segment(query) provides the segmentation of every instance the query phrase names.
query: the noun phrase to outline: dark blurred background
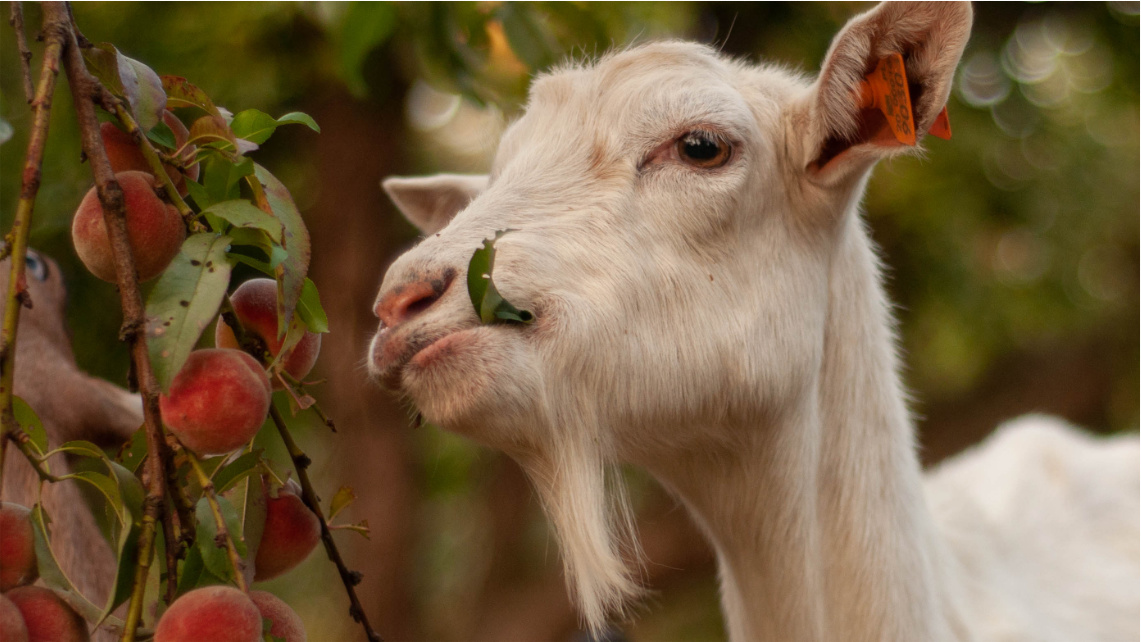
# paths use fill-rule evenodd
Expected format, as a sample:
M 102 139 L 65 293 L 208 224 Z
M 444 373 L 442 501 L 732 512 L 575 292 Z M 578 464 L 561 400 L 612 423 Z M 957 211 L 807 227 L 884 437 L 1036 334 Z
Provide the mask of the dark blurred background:
M 317 368 L 326 381 L 315 393 L 341 429 L 335 436 L 316 428 L 298 437 L 314 458 L 319 492 L 329 499 L 340 484 L 352 484 L 361 498 L 345 512 L 372 525 L 371 540 L 339 533 L 353 567 L 365 571 L 363 594 L 375 626 L 389 640 L 582 640 L 562 582 L 555 544 L 522 473 L 506 458 L 431 427 L 413 428 L 409 411 L 366 381 L 362 355 L 377 322 L 369 310 L 386 264 L 417 237 L 381 194 L 378 181 L 390 174 L 485 171 L 504 123 L 520 110 L 530 75 L 569 58 L 588 58 L 613 46 L 676 36 L 712 43 L 731 55 L 774 61 L 814 73 L 834 33 L 865 3 L 485 3 L 454 4 L 80 3 L 73 7 L 79 27 L 91 41 L 107 41 L 161 73 L 185 76 L 230 110 L 306 111 L 323 127 L 319 136 L 304 128 L 283 128 L 253 156 L 286 182 L 308 221 L 314 242 L 311 276 L 319 287 L 332 326 Z M 890 268 L 888 287 L 899 308 L 907 381 L 914 393 L 924 459 L 932 464 L 977 442 L 1004 419 L 1032 411 L 1056 413 L 1099 432 L 1136 431 L 1138 422 L 1138 123 L 1138 2 L 1037 4 L 981 3 L 949 106 L 954 139 L 929 142 L 927 157 L 896 160 L 877 169 L 866 200 L 867 218 Z M 93 179 L 81 161 L 71 103 L 61 79 L 31 243 L 61 261 L 71 287 L 70 322 L 80 365 L 117 383 L 125 380 L 127 353 L 115 339 L 120 320 L 113 288 L 84 272 L 70 245 L 70 216 Z M 630 471 L 653 593 L 623 630 L 632 640 L 722 640 L 713 560 L 681 509 L 644 475 Z M 302 568 L 266 585 L 291 603 L 305 619 L 312 641 L 359 639 L 332 566 L 316 552 Z M 13 32 L 4 25 L 0 42 L 0 227 L 11 226 L 30 120 L 20 87 Z M 27 3 L 29 32 L 39 25 L 39 8 Z

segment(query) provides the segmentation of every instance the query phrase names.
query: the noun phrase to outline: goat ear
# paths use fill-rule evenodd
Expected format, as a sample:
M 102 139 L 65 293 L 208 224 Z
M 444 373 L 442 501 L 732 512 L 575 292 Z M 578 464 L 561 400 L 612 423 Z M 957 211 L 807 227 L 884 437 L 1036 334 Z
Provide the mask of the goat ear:
M 812 94 L 810 112 L 808 171 L 831 182 L 867 168 L 878 159 L 913 147 L 929 129 L 948 138 L 950 133 L 944 109 L 951 88 L 955 69 L 969 38 L 973 12 L 968 2 L 886 2 L 852 19 L 834 39 Z
M 488 175 L 439 174 L 425 177 L 390 177 L 382 182 L 382 187 L 396 206 L 409 221 L 426 234 L 432 234 L 446 226 L 457 213 L 463 209 L 488 186 Z

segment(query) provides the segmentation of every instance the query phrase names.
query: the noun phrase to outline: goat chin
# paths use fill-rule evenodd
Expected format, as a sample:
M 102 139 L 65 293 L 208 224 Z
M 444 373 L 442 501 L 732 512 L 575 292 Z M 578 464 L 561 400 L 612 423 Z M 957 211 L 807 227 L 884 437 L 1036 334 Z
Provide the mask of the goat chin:
M 390 178 L 383 185 L 400 209 L 429 236 L 388 268 L 375 305 L 382 324 L 370 351 L 373 373 L 409 397 L 429 421 L 511 453 L 529 474 L 557 533 L 569 584 L 587 624 L 597 632 L 638 593 L 636 541 L 621 487 L 607 481 L 614 463 L 640 464 L 672 491 L 693 515 L 717 553 L 727 628 L 732 640 L 964 640 L 975 639 L 1112 640 L 1138 636 L 1138 471 L 1137 438 L 1099 443 L 1064 428 L 1007 427 L 978 451 L 924 479 L 915 452 L 913 426 L 900 379 L 894 325 L 874 246 L 860 218 L 859 205 L 871 168 L 881 159 L 918 150 L 893 140 L 882 115 L 859 106 L 866 73 L 890 57 L 904 62 L 896 87 L 912 92 L 910 129 L 925 133 L 940 116 L 970 32 L 972 13 L 968 3 L 885 3 L 852 19 L 836 37 L 817 79 L 725 58 L 706 46 L 680 42 L 650 43 L 536 78 L 525 113 L 504 133 L 489 176 Z M 480 325 L 465 288 L 471 252 L 497 237 L 492 279 L 504 299 L 536 313 L 534 324 Z

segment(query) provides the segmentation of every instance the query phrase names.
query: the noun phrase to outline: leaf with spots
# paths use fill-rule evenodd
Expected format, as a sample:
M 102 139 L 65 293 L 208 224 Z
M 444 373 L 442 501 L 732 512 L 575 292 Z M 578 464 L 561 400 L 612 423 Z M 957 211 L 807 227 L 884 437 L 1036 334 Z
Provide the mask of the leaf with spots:
M 469 263 L 467 280 L 470 299 L 482 323 L 487 324 L 499 322 L 515 322 L 529 324 L 535 319 L 530 311 L 518 309 L 500 295 L 492 279 L 495 255 L 495 242 L 513 229 L 496 231 L 494 238 L 484 240 L 483 246 L 475 251 Z
M 200 233 L 189 237 L 184 243 L 178 255 L 164 273 L 149 295 L 146 308 L 147 322 L 147 344 L 152 367 L 162 390 L 166 391 L 205 329 L 215 317 L 229 284 L 232 262 L 225 252 L 231 241 L 230 237 L 211 233 Z
M 310 261 L 310 236 L 301 216 L 287 188 L 263 166 L 254 163 L 256 180 L 264 190 L 264 202 L 259 202 L 258 206 L 274 215 L 284 226 L 282 245 L 288 255 L 285 259 L 273 269 L 278 285 L 278 317 L 279 321 L 278 336 L 283 337 L 290 326 L 303 288 Z

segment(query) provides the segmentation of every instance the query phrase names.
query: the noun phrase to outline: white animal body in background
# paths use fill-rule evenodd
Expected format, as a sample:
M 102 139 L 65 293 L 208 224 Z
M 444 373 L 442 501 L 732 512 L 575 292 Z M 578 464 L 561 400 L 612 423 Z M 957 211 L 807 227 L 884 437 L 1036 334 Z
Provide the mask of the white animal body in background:
M 909 150 L 876 136 L 876 115 L 858 107 L 858 82 L 885 57 L 898 52 L 906 62 L 917 132 L 926 131 L 944 105 L 970 29 L 972 12 L 967 4 L 887 3 L 853 19 L 837 37 L 815 82 L 781 69 L 732 61 L 701 45 L 673 42 L 644 45 L 542 76 L 534 82 L 525 114 L 504 134 L 489 177 L 440 176 L 386 181 L 385 188 L 427 238 L 396 261 L 386 274 L 375 308 L 382 324 L 370 348 L 371 373 L 410 398 L 429 421 L 504 450 L 519 461 L 529 474 L 557 531 L 569 582 L 585 619 L 596 630 L 638 593 L 637 570 L 622 561 L 633 543 L 628 510 L 606 479 L 612 463 L 627 462 L 645 467 L 687 506 L 717 551 L 724 611 L 732 640 L 1122 640 L 1139 638 L 1139 449 L 1136 437 L 1097 441 L 1048 418 L 1026 418 L 999 430 L 987 443 L 923 476 L 898 371 L 893 324 L 874 249 L 857 211 L 868 177 L 877 160 Z M 536 315 L 533 325 L 481 325 L 465 290 L 468 261 L 484 239 L 505 228 L 517 230 L 499 239 L 493 279 L 506 299 Z

